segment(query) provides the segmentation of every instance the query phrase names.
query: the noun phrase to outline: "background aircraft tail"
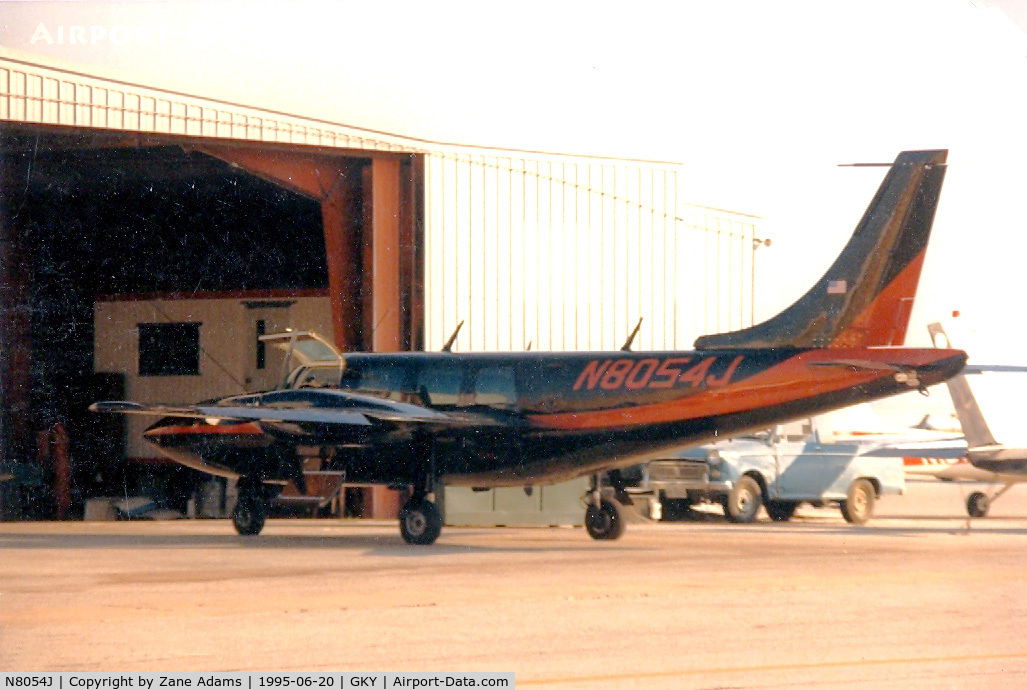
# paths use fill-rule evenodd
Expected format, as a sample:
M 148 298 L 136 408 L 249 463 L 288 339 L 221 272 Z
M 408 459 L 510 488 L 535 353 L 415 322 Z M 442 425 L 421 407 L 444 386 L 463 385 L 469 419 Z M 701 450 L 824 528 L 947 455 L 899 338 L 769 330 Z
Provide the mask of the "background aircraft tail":
M 696 340 L 696 349 L 807 347 L 858 347 L 903 345 L 931 228 L 945 172 L 947 150 L 903 152 L 896 158 L 848 243 L 825 275 L 799 300 L 776 316 L 760 324 L 734 332 L 703 336 Z
M 975 448 L 998 445 L 989 428 L 964 374 L 960 374 L 946 381 L 955 410 L 966 439 L 968 448 Z M 928 329 L 935 347 L 946 348 L 952 347 L 940 323 L 933 323 L 928 325 Z

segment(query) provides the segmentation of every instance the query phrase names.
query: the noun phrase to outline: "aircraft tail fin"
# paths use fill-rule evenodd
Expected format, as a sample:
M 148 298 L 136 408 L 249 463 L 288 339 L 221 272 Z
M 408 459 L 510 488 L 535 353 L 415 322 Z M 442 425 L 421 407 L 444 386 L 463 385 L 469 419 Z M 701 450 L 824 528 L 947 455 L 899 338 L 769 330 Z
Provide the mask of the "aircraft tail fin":
M 897 157 L 844 249 L 825 275 L 799 300 L 770 320 L 743 330 L 699 337 L 694 344 L 697 349 L 808 347 L 858 347 L 903 345 L 931 228 L 945 172 L 946 150 L 901 152 Z
M 946 381 L 954 407 L 969 448 L 998 445 L 991 432 L 980 408 L 971 390 L 965 375 L 962 373 Z M 940 323 L 933 323 L 928 325 L 928 329 L 935 347 L 946 348 L 951 347 L 949 340 Z

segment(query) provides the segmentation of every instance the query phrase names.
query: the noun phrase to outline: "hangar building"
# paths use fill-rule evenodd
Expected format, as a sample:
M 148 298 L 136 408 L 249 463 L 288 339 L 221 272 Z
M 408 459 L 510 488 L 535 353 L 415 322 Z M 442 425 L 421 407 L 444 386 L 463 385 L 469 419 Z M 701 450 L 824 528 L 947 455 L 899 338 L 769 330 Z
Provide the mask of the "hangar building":
M 261 386 L 257 334 L 284 327 L 318 328 L 343 350 L 387 351 L 440 348 L 459 322 L 465 323 L 453 350 L 616 350 L 641 317 L 644 321 L 634 349 L 687 349 L 697 335 L 750 325 L 758 218 L 689 204 L 675 163 L 546 153 L 434 142 L 305 116 L 257 108 L 98 74 L 0 48 L 0 478 L 0 516 L 66 514 L 87 495 L 132 489 L 158 460 L 137 445 L 139 425 L 98 418 L 84 410 L 90 401 L 123 396 L 145 402 L 186 402 Z

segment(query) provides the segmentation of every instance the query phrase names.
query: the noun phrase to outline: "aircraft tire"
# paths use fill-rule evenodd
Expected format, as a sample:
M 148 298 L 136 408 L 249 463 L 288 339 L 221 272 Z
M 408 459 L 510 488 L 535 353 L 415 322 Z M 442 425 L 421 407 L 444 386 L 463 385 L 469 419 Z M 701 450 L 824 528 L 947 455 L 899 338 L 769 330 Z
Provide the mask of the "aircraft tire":
M 399 522 L 401 535 L 406 543 L 414 545 L 430 545 L 434 543 L 441 533 L 443 525 L 443 517 L 437 506 L 432 502 L 426 499 L 417 500 L 412 498 L 404 506 L 400 513 Z
M 990 501 L 987 495 L 982 492 L 973 492 L 968 498 L 966 504 L 968 515 L 975 518 L 984 517 L 986 516 L 990 507 Z
M 753 523 L 763 503 L 761 486 L 755 479 L 747 475 L 740 478 L 728 495 L 725 505 L 725 512 L 727 517 L 731 522 L 740 523 Z
M 239 535 L 250 536 L 259 534 L 263 529 L 267 515 L 267 507 L 262 501 L 251 496 L 240 495 L 232 514 L 233 525 Z
M 597 540 L 615 540 L 623 535 L 625 528 L 625 522 L 620 505 L 615 501 L 603 499 L 599 507 L 591 503 L 587 507 L 585 517 L 585 527 L 588 535 Z
M 793 516 L 798 506 L 798 502 L 792 501 L 766 501 L 765 506 L 766 510 L 772 521 L 781 522 L 789 521 Z
M 857 479 L 850 487 L 847 498 L 840 503 L 840 509 L 845 520 L 851 524 L 862 525 L 867 523 L 873 514 L 876 498 L 876 491 L 872 483 L 865 479 Z

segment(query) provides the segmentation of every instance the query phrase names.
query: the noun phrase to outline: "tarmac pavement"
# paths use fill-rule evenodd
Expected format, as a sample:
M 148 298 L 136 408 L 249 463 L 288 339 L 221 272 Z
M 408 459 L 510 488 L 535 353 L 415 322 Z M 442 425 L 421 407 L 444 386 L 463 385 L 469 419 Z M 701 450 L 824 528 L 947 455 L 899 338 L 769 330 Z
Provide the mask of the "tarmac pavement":
M 803 508 L 790 523 L 729 524 L 712 512 L 682 523 L 633 523 L 618 542 L 594 542 L 579 528 L 446 528 L 434 547 L 406 546 L 392 521 L 273 520 L 259 537 L 237 537 L 228 521 L 0 523 L 0 671 L 514 671 L 518 687 L 571 688 L 902 687 L 1027 687 L 1027 486 L 1014 488 L 998 501 L 987 519 L 967 520 L 961 501 L 976 487 L 932 481 L 911 482 L 908 496 L 882 499 L 876 518 L 863 528 L 846 524 L 836 509 Z

